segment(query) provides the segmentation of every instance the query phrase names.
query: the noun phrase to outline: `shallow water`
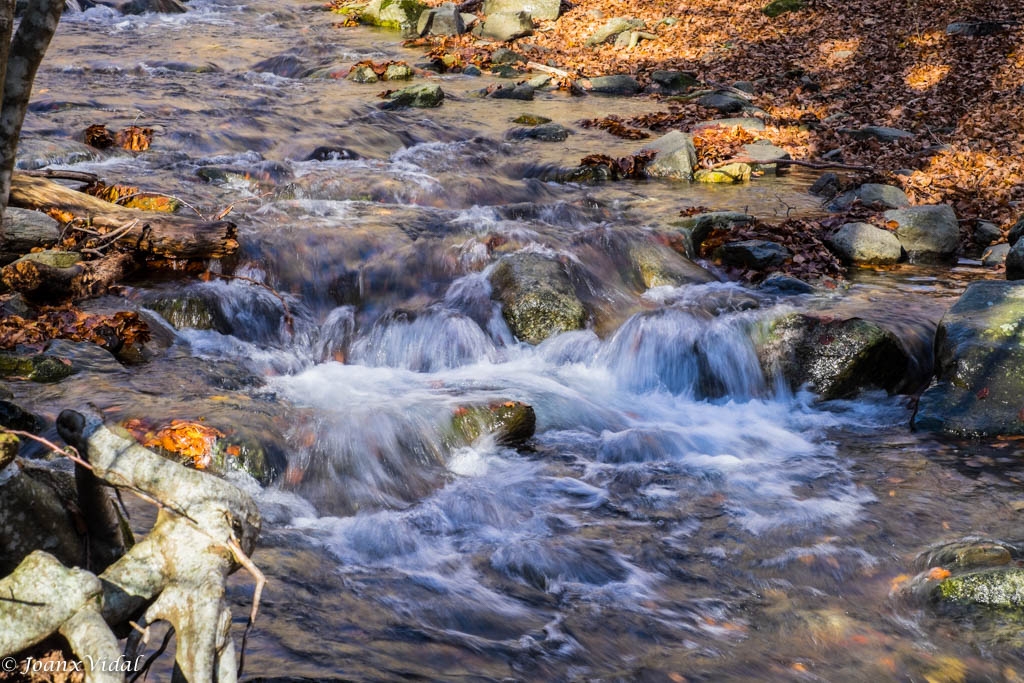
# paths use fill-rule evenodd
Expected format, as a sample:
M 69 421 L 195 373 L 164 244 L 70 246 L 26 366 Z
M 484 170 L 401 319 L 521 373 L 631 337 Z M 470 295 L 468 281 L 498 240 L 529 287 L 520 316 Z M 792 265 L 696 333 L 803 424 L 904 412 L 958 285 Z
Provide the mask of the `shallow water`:
M 761 324 L 786 311 L 812 307 L 875 318 L 926 353 L 937 320 L 978 270 L 966 263 L 950 274 L 921 268 L 857 275 L 849 291 L 784 299 L 722 283 L 641 289 L 616 274 L 621 250 L 696 205 L 768 216 L 819 211 L 801 173 L 725 188 L 654 182 L 583 185 L 540 182 L 535 169 L 571 165 L 595 151 L 620 156 L 641 146 L 574 125 L 585 117 L 650 111 L 651 102 L 542 93 L 531 103 L 477 99 L 469 92 L 493 81 L 455 75 L 438 77 L 449 97 L 437 111 L 381 112 L 374 96 L 388 85 L 288 77 L 311 68 L 346 67 L 361 58 L 419 60 L 389 33 L 330 27 L 335 18 L 301 2 L 193 2 L 186 15 L 121 17 L 102 9 L 66 15 L 37 81 L 21 164 L 64 163 L 114 180 L 178 195 L 209 217 L 232 205 L 244 247 L 237 273 L 272 285 L 282 297 L 243 281 L 190 283 L 147 277 L 92 307 L 147 306 L 154 298 L 186 289 L 216 312 L 216 329 L 161 330 L 171 347 L 147 366 L 81 374 L 54 386 L 15 386 L 17 397 L 45 415 L 89 401 L 115 419 L 179 417 L 244 428 L 276 445 L 277 482 L 262 491 L 251 482 L 267 521 L 256 559 L 270 580 L 246 660 L 249 677 L 364 680 L 965 680 L 1013 680 L 1023 665 L 1018 645 L 889 594 L 892 584 L 930 544 L 973 534 L 1015 540 L 1023 497 L 1014 446 L 942 442 L 908 432 L 908 399 L 875 395 L 823 404 L 762 377 L 750 339 Z M 594 285 L 592 330 L 561 334 L 536 347 L 516 344 L 491 297 L 487 274 L 504 249 L 556 254 Z M 451 418 L 461 407 L 513 400 L 534 406 L 538 429 L 530 449 L 512 450 L 485 438 L 467 445 L 451 438 Z M 65 142 L 95 122 L 118 128 L 137 121 L 158 131 L 151 152 L 100 156 Z M 543 114 L 574 130 L 565 143 L 509 142 L 504 136 L 520 113 Z M 252 585 L 238 576 L 230 592 L 239 620 L 248 610 Z M 321 146 L 350 150 L 349 158 L 305 161 Z M 276 56 L 278 76 L 253 67 Z

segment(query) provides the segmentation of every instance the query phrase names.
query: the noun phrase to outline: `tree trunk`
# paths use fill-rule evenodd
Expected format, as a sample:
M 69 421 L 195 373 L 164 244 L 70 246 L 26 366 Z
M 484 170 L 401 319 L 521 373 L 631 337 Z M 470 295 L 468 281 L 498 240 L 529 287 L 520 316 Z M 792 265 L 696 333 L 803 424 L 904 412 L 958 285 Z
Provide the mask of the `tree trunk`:
M 235 224 L 228 221 L 209 222 L 175 214 L 137 210 L 117 205 L 69 188 L 52 181 L 19 173 L 14 175 L 10 189 L 10 206 L 46 211 L 56 209 L 87 221 L 95 229 L 110 231 L 119 229 L 134 221 L 139 223 L 117 239 L 116 243 L 147 256 L 183 259 L 218 258 L 236 252 L 238 245 L 235 237 Z
M 14 0 L 0 0 L 2 5 L 0 20 L 0 32 L 6 31 L 6 35 L 0 35 L 3 46 L 0 50 L 0 56 L 6 56 L 2 103 L 0 107 L 0 218 L 7 205 L 19 137 L 31 94 L 32 86 L 37 69 L 54 34 L 66 0 L 30 0 L 13 40 L 9 39 L 14 13 Z

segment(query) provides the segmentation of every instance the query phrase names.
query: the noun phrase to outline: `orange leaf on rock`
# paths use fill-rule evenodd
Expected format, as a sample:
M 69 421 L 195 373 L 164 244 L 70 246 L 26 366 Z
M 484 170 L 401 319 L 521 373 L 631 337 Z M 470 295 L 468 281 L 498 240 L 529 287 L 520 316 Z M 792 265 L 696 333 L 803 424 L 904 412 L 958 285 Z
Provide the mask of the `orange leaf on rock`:
M 173 420 L 169 425 L 163 428 L 142 443 L 147 447 L 160 448 L 168 452 L 191 460 L 193 465 L 197 469 L 204 469 L 211 464 L 214 444 L 218 438 L 223 438 L 224 434 L 215 428 L 193 422 L 182 420 Z

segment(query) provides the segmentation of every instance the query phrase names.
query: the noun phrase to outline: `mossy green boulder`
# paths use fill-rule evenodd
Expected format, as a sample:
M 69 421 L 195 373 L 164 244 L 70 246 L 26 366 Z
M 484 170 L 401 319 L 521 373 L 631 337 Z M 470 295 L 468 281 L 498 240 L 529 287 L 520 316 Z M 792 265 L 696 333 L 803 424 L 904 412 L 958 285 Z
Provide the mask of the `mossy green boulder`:
M 371 0 L 362 10 L 359 14 L 359 20 L 363 23 L 388 29 L 412 33 L 417 27 L 420 14 L 427 9 L 425 5 L 415 0 Z
M 583 329 L 587 319 L 587 312 L 575 292 L 565 267 L 559 260 L 535 253 L 520 252 L 503 258 L 491 273 L 492 297 L 502 303 L 503 316 L 513 334 L 518 338 L 531 344 L 537 344 L 558 333 Z
M 913 421 L 915 429 L 975 437 L 1024 434 L 1024 281 L 978 281 L 970 285 L 939 323 L 935 343 L 935 379 L 921 397 Z
M 464 406 L 457 409 L 452 417 L 451 430 L 453 446 L 467 445 L 488 434 L 493 434 L 496 442 L 500 445 L 511 447 L 520 447 L 534 435 L 536 424 L 536 417 L 534 409 L 525 403 L 514 401 L 504 401 L 482 406 Z

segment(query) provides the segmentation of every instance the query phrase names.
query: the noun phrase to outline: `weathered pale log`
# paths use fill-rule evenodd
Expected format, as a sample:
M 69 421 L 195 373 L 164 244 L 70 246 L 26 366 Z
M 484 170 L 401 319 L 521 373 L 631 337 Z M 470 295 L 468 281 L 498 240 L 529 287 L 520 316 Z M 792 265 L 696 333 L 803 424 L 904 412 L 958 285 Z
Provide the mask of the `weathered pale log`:
M 135 224 L 116 239 L 115 243 L 144 255 L 178 259 L 194 259 L 219 258 L 235 252 L 238 248 L 235 224 L 229 221 L 205 221 L 187 216 L 161 212 L 146 211 L 120 206 L 72 189 L 47 179 L 15 173 L 12 179 L 9 204 L 16 207 L 46 211 L 56 209 L 70 214 L 85 221 L 95 229 L 106 231 L 121 230 L 131 224 Z
M 103 295 L 112 286 L 128 275 L 135 268 L 135 261 L 131 254 L 116 253 L 94 261 L 83 261 L 67 267 L 58 267 L 37 260 L 21 259 L 0 269 L 0 281 L 10 289 L 24 294 L 49 298 L 72 299 L 78 300 Z

